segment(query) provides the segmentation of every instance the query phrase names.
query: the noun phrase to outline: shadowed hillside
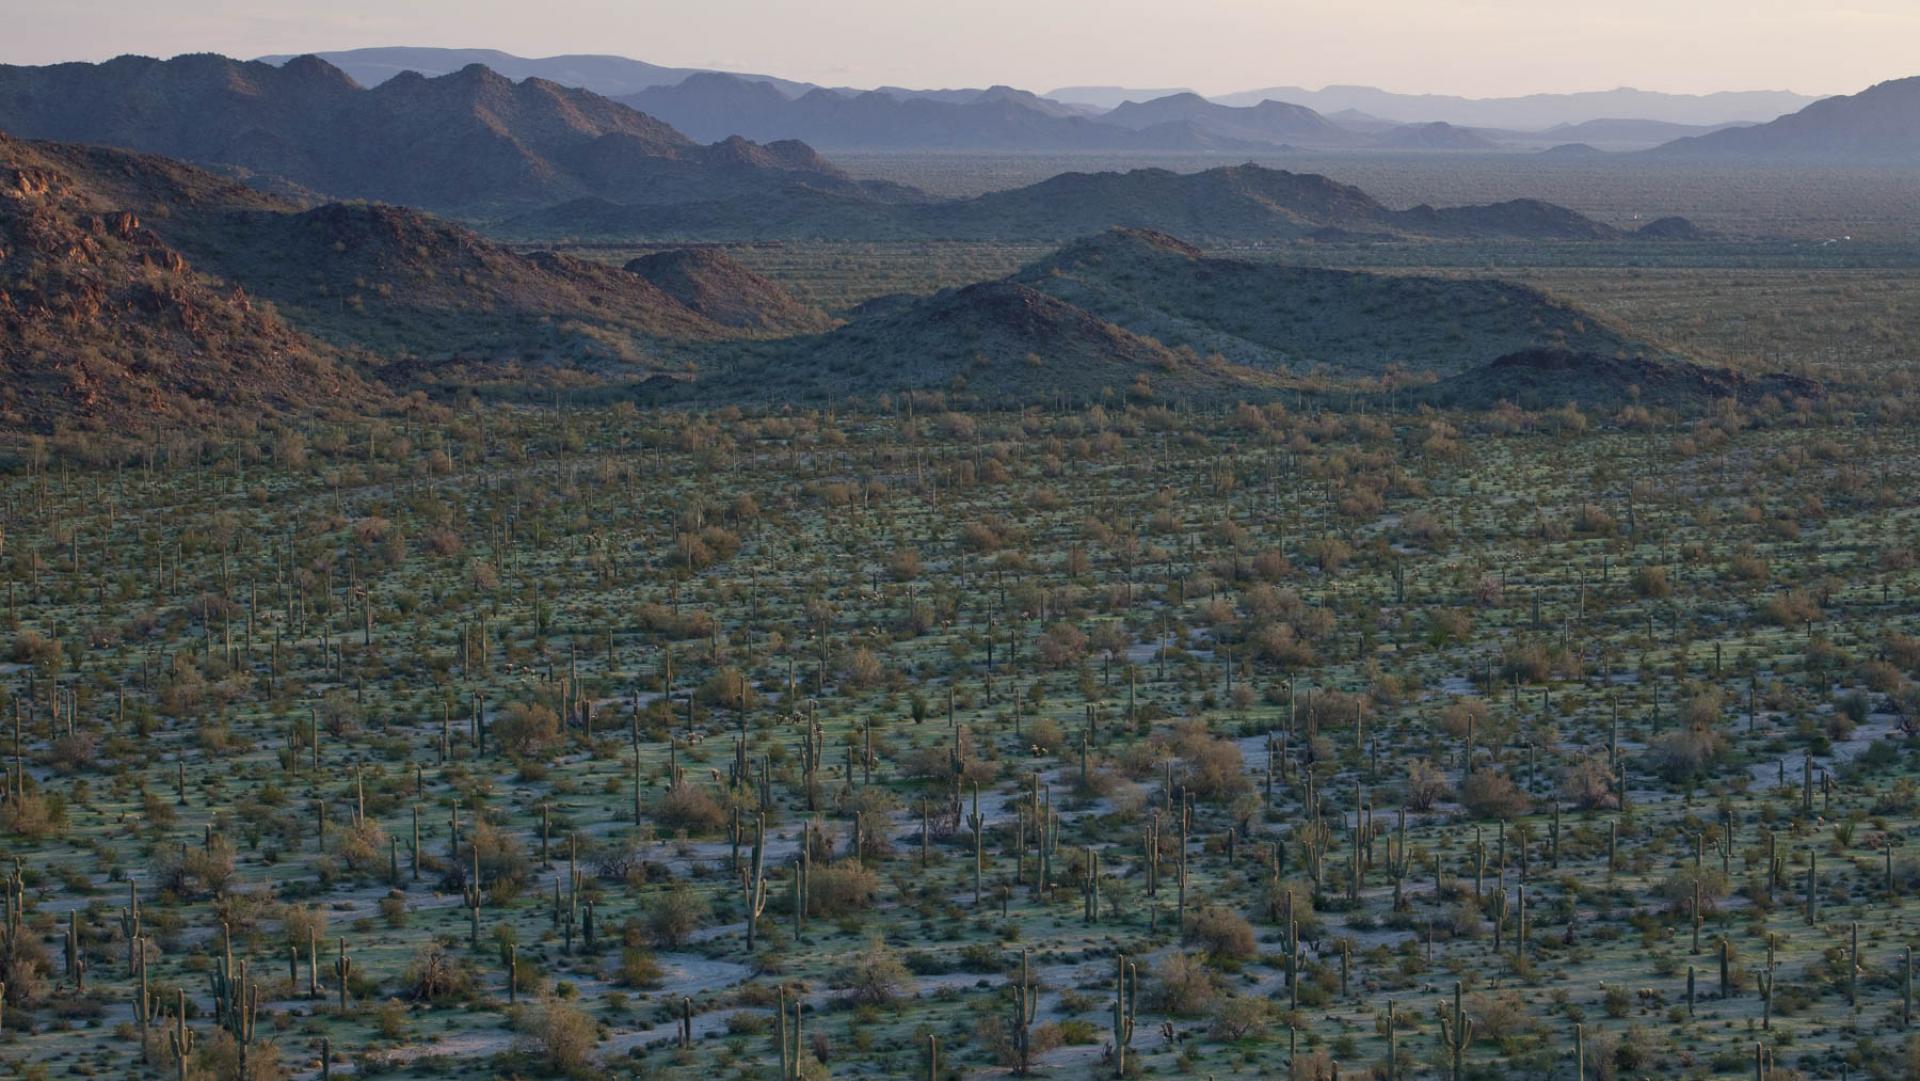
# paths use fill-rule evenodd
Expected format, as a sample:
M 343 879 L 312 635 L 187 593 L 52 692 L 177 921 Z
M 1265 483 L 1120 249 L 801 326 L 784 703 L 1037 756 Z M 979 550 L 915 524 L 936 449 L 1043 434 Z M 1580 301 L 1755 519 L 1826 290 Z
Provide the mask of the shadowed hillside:
M 938 390 L 966 400 L 997 404 L 1124 399 L 1147 401 L 1160 397 L 1219 400 L 1264 396 L 1287 383 L 1274 373 L 1201 356 L 1116 327 L 1068 303 L 1016 282 L 1000 281 L 947 290 L 915 302 L 873 306 L 865 315 L 825 335 L 794 339 L 757 351 L 737 368 L 678 392 L 706 399 L 868 397 L 914 390 Z
M 1530 409 L 1553 408 L 1571 403 L 1584 408 L 1616 409 L 1633 403 L 1694 412 L 1714 401 L 1729 399 L 1748 404 L 1769 396 L 1779 399 L 1819 397 L 1823 392 L 1818 383 L 1789 375 L 1750 375 L 1678 360 L 1596 355 L 1564 349 L 1534 349 L 1503 356 L 1490 363 L 1450 377 L 1414 393 L 1414 399 L 1444 408 L 1488 408 L 1504 402 Z
M 1647 352 L 1649 345 L 1592 314 L 1524 286 L 1497 281 L 1388 275 L 1290 266 L 1205 256 L 1199 249 L 1164 234 L 1135 230 L 1115 230 L 1074 243 L 1022 270 L 1016 278 L 1139 333 L 1245 362 L 1304 371 L 1321 366 L 1350 373 L 1378 373 L 1391 366 L 1412 371 L 1452 372 L 1531 346 L 1558 345 L 1607 354 Z

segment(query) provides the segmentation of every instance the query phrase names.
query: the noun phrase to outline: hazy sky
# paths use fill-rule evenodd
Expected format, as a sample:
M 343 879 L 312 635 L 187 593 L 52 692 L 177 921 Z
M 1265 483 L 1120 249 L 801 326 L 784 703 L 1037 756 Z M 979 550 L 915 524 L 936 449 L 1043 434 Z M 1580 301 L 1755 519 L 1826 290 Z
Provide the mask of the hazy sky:
M 0 0 L 0 61 L 22 63 L 209 50 L 237 56 L 402 44 L 496 48 L 525 55 L 577 52 L 614 53 L 665 64 L 744 70 L 837 85 L 975 86 L 1001 82 L 1041 91 L 1069 83 L 1191 87 L 1209 93 L 1278 85 L 1369 84 L 1402 91 L 1494 95 L 1634 86 L 1654 90 L 1789 89 L 1811 93 L 1851 92 L 1883 79 L 1920 74 L 1920 0 L 807 0 L 283 0 L 275 3 L 228 0 Z

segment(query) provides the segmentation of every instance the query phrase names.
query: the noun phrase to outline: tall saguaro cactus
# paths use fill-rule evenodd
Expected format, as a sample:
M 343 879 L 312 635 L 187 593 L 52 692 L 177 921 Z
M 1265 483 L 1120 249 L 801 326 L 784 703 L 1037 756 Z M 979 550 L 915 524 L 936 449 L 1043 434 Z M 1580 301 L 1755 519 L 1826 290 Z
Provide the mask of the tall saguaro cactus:
M 1473 1020 L 1465 1016 L 1462 1005 L 1462 984 L 1456 980 L 1451 1017 L 1446 1013 L 1443 1005 L 1440 1023 L 1442 1044 L 1451 1053 L 1451 1076 L 1454 1081 L 1461 1081 L 1463 1074 L 1463 1056 L 1466 1049 L 1472 1043 L 1475 1024 Z
M 766 822 L 765 813 L 757 816 L 750 871 L 743 884 L 747 928 L 746 943 L 749 952 L 755 947 L 758 922 L 765 909 L 767 898 L 767 884 L 765 872 L 765 842 Z
M 346 951 L 345 938 L 338 939 L 338 952 L 334 967 L 338 983 L 339 1009 L 344 1016 L 350 1009 L 350 993 L 349 984 L 353 961 Z
M 1124 1078 L 1126 1074 L 1126 1058 L 1135 1027 L 1138 985 L 1136 966 L 1123 955 L 1117 958 L 1116 995 L 1113 1006 L 1113 1058 L 1116 1078 Z
M 1026 1076 L 1030 1069 L 1031 1027 L 1037 1010 L 1038 989 L 1031 979 L 1029 965 L 1030 951 L 1023 948 L 1018 982 L 1010 989 L 1013 1002 L 1013 1038 L 1018 1059 L 1016 1071 L 1020 1076 Z

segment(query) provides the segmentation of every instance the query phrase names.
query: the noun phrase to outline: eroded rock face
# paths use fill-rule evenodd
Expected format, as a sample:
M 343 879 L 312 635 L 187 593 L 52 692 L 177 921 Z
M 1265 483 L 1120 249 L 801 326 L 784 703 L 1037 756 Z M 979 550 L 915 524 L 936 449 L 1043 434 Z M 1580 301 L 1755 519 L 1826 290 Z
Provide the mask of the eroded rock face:
M 50 170 L 34 168 L 16 168 L 7 170 L 8 181 L 4 188 L 0 188 L 0 194 L 17 199 L 34 199 L 46 196 L 52 191 L 56 176 Z

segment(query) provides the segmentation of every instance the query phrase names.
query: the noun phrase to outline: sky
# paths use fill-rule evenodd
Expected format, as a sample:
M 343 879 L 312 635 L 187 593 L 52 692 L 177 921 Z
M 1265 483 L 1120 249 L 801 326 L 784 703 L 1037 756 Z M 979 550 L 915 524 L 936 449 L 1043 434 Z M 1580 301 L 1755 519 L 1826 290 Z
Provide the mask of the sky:
M 1920 74 L 1920 0 L 607 0 L 279 0 L 0 0 L 0 62 L 28 64 L 207 51 L 240 57 L 385 45 L 494 48 L 522 55 L 614 53 L 660 64 L 752 72 L 830 85 L 981 86 L 999 82 L 1039 91 L 1070 85 L 1185 87 L 1211 94 L 1279 85 L 1366 84 L 1397 91 L 1491 96 L 1633 87 L 1676 93 L 1782 88 L 1812 94 L 1850 93 L 1884 79 Z

